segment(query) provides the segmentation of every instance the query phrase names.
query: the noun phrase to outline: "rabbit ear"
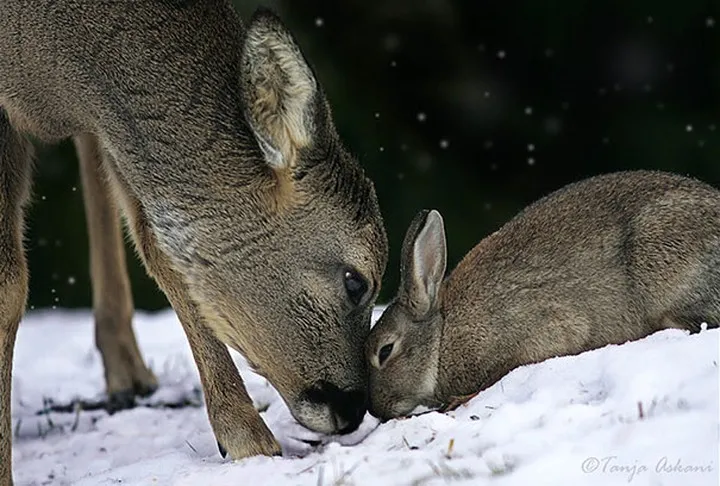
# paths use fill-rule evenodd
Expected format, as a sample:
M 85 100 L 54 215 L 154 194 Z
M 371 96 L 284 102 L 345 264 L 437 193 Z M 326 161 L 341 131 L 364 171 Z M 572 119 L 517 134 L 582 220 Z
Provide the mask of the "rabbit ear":
M 416 317 L 424 316 L 436 307 L 440 287 L 446 271 L 446 240 L 443 219 L 439 212 L 435 210 L 424 210 L 416 215 L 406 234 L 403 246 L 401 261 L 402 297 L 412 310 Z

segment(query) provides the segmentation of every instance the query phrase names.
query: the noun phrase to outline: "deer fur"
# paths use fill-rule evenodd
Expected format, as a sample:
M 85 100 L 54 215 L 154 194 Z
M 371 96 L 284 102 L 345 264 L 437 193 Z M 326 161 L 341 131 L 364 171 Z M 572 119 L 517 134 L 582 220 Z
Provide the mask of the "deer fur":
M 711 328 L 720 325 L 720 191 L 704 183 L 667 172 L 629 171 L 598 176 L 566 186 L 532 204 L 496 232 L 481 241 L 460 262 L 446 279 L 446 243 L 442 216 L 435 210 L 417 214 L 406 234 L 401 257 L 401 285 L 396 296 L 371 331 L 366 347 L 370 378 L 370 413 L 385 419 L 409 414 L 418 407 L 435 409 L 445 407 L 492 385 L 514 368 L 553 357 L 567 355 L 637 339 L 668 327 L 698 332 L 704 322 Z
M 200 373 L 210 422 L 222 451 L 235 459 L 257 454 L 279 454 L 280 447 L 255 409 L 226 347 L 237 349 L 276 387 L 299 422 L 321 433 L 347 433 L 357 428 L 366 410 L 367 371 L 362 351 L 387 258 L 387 240 L 373 185 L 339 140 L 329 106 L 313 70 L 290 33 L 273 13 L 260 9 L 244 26 L 228 0 L 115 2 L 65 0 L 28 2 L 5 0 L 0 17 L 0 486 L 11 484 L 10 376 L 16 331 L 26 304 L 28 276 L 23 247 L 23 207 L 29 200 L 32 159 L 29 135 L 49 144 L 72 136 L 79 154 L 88 226 L 97 346 L 103 358 L 110 410 L 132 406 L 135 396 L 151 393 L 158 383 L 140 355 L 131 324 L 133 306 L 122 241 L 121 214 L 146 269 L 162 289 L 181 321 Z

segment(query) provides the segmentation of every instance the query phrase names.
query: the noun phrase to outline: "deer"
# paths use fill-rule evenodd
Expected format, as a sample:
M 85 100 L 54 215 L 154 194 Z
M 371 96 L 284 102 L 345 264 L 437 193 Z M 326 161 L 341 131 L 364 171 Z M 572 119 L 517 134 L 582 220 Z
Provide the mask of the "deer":
M 236 350 L 277 389 L 295 419 L 305 428 L 325 434 L 347 434 L 357 429 L 367 411 L 367 371 L 363 349 L 387 260 L 388 243 L 375 189 L 356 158 L 344 146 L 333 121 L 331 107 L 312 66 L 281 19 L 273 11 L 260 7 L 245 24 L 228 0 L 150 0 L 141 2 L 59 1 L 34 3 L 6 0 L 0 18 L 0 486 L 11 485 L 11 369 L 16 332 L 26 309 L 29 277 L 23 243 L 24 211 L 31 198 L 33 140 L 50 144 L 72 138 L 79 160 L 89 242 L 95 341 L 103 362 L 109 412 L 132 407 L 136 397 L 152 394 L 159 382 L 141 355 L 132 326 L 133 303 L 123 243 L 123 223 L 144 266 L 168 299 L 186 334 L 200 376 L 209 421 L 223 456 L 239 459 L 255 455 L 281 455 L 281 447 L 253 405 L 228 349 Z

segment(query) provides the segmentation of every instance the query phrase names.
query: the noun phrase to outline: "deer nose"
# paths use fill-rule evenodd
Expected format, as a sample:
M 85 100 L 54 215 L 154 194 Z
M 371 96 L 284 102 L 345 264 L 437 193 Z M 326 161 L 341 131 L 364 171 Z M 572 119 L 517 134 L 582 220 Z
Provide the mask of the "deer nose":
M 348 434 L 356 430 L 362 422 L 367 408 L 367 392 L 363 389 L 349 389 L 345 390 L 341 389 L 335 385 L 326 381 L 319 381 L 310 389 L 306 392 L 307 398 L 316 403 L 326 405 L 330 410 L 334 420 L 337 433 L 342 434 Z

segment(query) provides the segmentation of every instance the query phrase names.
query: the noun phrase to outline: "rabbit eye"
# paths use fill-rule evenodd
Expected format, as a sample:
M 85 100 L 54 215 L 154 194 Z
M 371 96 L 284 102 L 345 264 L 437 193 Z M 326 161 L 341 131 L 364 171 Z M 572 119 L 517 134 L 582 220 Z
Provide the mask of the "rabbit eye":
M 381 365 L 385 362 L 392 352 L 394 345 L 394 343 L 390 343 L 381 347 L 379 351 L 378 356 L 379 364 Z

